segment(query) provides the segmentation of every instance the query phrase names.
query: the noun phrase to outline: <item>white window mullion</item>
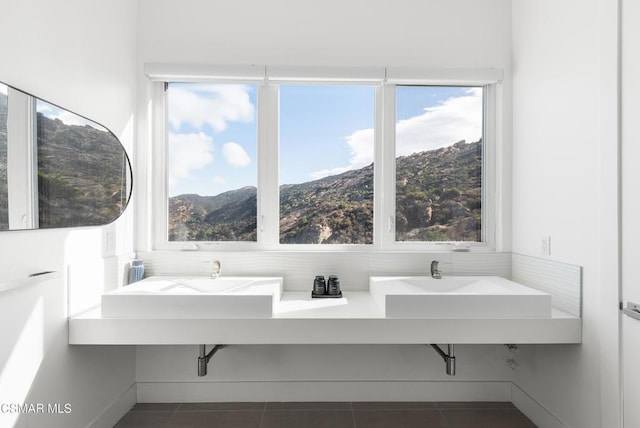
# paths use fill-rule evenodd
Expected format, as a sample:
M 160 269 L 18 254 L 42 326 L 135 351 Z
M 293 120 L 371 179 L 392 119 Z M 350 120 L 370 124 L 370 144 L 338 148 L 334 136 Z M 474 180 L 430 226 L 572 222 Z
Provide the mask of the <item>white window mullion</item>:
M 484 116 L 482 182 L 482 194 L 483 207 L 482 211 L 483 221 L 483 241 L 489 249 L 496 250 L 500 241 L 498 234 L 497 226 L 502 223 L 501 212 L 498 208 L 500 205 L 500 199 L 503 193 L 498 187 L 497 183 L 501 182 L 505 184 L 510 183 L 510 179 L 506 181 L 504 176 L 498 180 L 498 174 L 502 175 L 504 173 L 503 168 L 498 166 L 505 164 L 498 159 L 497 126 L 497 85 L 486 85 L 484 92 Z
M 38 227 L 37 168 L 37 160 L 35 110 L 35 101 L 33 97 L 12 88 L 8 88 L 7 159 L 7 172 L 9 211 L 9 229 L 30 229 Z
M 260 85 L 258 89 L 258 199 L 257 221 L 258 232 L 258 243 L 261 248 L 275 248 L 279 242 L 279 146 L 279 93 L 277 85 Z
M 386 128 L 384 123 L 385 117 L 385 90 L 384 85 L 380 85 L 376 88 L 375 99 L 374 140 L 374 201 L 373 199 L 374 208 L 373 212 L 374 218 L 374 248 L 381 249 L 383 245 L 385 231 L 382 226 L 385 218 L 384 208 L 385 204 L 385 199 L 383 189 L 384 181 L 386 176 L 384 162 L 385 162 L 384 147 L 386 139 L 384 133 Z
M 149 220 L 147 224 L 154 226 L 148 231 L 152 234 L 155 249 L 159 249 L 159 243 L 166 247 L 168 231 L 168 201 L 167 194 L 168 166 L 166 160 L 167 145 L 166 108 L 166 94 L 164 82 L 154 82 L 152 90 L 153 107 L 151 113 L 151 117 L 152 129 L 151 127 L 153 145 L 151 150 L 152 164 L 160 167 L 153 168 L 147 178 L 149 182 L 149 193 L 151 201 L 151 208 L 149 212 Z
M 380 154 L 376 156 L 379 163 L 382 176 L 376 184 L 381 201 L 376 206 L 377 210 L 380 214 L 377 229 L 380 233 L 380 244 L 383 248 L 387 248 L 395 243 L 395 137 L 396 105 L 395 92 L 396 86 L 391 84 L 385 84 L 382 88 L 382 137 Z

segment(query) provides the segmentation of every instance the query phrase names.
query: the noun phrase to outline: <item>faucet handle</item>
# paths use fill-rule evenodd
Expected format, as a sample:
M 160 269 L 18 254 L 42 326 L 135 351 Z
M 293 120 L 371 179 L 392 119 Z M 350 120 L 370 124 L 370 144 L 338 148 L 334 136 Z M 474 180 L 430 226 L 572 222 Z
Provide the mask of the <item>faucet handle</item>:
M 430 271 L 432 278 L 437 279 L 441 279 L 441 273 L 438 267 L 439 263 L 437 260 L 432 260 L 431 263 L 430 267 Z
M 221 273 L 221 262 L 218 260 L 214 260 L 212 263 L 212 268 L 213 266 L 212 273 L 212 277 L 215 279 L 219 277 Z

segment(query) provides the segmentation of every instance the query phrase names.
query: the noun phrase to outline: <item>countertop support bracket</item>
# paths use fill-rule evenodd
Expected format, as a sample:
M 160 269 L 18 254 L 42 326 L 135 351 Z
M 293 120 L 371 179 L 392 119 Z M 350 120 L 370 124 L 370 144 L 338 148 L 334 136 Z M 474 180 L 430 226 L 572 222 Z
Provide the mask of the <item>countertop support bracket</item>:
M 448 344 L 446 353 L 436 344 L 430 344 L 433 348 L 439 355 L 444 361 L 446 365 L 446 374 L 451 376 L 455 376 L 456 365 L 455 361 L 454 348 L 454 344 Z
M 223 348 L 227 345 L 215 345 L 207 354 L 206 349 L 206 345 L 199 345 L 200 354 L 198 358 L 198 376 L 202 377 L 207 375 L 207 367 L 209 362 L 215 353 Z

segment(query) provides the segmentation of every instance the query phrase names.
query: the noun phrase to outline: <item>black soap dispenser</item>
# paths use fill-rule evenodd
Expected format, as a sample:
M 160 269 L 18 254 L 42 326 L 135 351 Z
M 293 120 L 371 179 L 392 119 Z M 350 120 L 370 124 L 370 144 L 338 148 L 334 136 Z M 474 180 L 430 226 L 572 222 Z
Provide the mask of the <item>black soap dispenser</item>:
M 329 295 L 336 296 L 340 296 L 341 294 L 340 286 L 340 282 L 337 276 L 335 275 L 330 275 L 327 284 L 327 292 Z
M 317 275 L 314 280 L 313 287 L 312 296 L 318 296 L 325 295 L 327 291 L 325 280 L 324 276 L 320 275 Z

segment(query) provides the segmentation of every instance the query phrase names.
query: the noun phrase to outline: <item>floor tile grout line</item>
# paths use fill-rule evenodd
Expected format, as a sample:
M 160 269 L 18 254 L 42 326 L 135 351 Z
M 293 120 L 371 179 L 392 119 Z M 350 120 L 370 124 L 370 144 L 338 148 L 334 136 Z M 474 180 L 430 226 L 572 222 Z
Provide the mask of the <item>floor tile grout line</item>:
M 450 424 L 448 420 L 441 409 L 437 407 L 436 408 L 436 409 L 440 415 L 444 423 L 445 428 L 450 426 Z
M 180 407 L 181 403 L 180 403 L 171 411 L 171 415 L 169 417 L 163 424 L 164 427 L 168 427 L 172 422 L 176 414 L 179 407 Z
M 351 411 L 352 421 L 353 428 L 357 428 L 357 424 L 356 421 L 354 408 L 353 403 L 351 400 L 349 403 Z
M 261 418 L 258 427 L 261 428 L 262 428 L 263 424 L 267 409 L 267 405 L 268 403 L 269 402 L 265 401 L 263 406 Z
M 264 412 L 264 409 L 190 409 L 192 410 L 177 411 L 174 413 L 212 413 L 216 412 L 221 413 L 253 413 Z M 162 413 L 161 411 L 156 413 Z M 136 412 L 139 413 L 144 413 L 142 412 Z M 164 413 L 169 413 L 168 411 Z

